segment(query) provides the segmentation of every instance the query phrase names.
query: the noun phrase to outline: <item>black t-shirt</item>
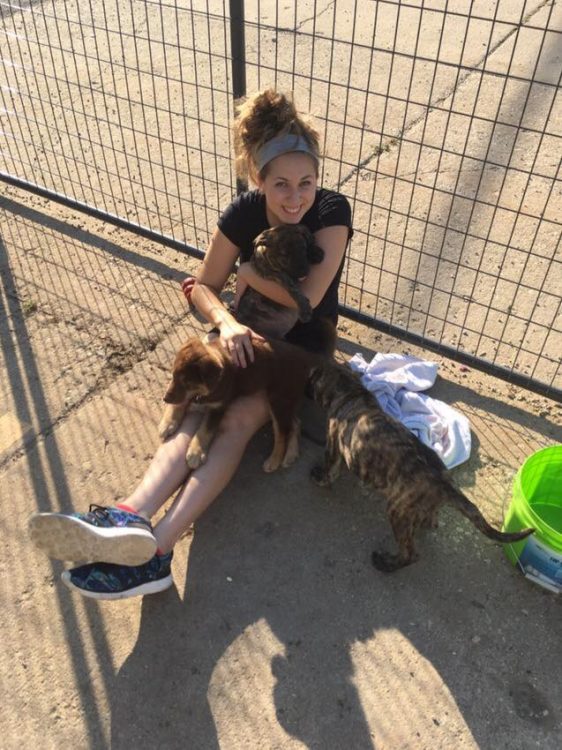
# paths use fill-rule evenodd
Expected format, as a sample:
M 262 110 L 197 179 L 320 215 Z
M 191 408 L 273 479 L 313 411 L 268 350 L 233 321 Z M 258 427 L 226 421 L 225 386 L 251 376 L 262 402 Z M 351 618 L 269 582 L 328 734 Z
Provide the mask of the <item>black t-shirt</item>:
M 265 196 L 257 190 L 241 193 L 223 213 L 218 222 L 218 227 L 227 238 L 240 249 L 240 262 L 248 262 L 253 254 L 253 242 L 260 233 L 269 227 L 266 212 Z M 345 226 L 349 228 L 348 241 L 353 233 L 351 225 L 351 210 L 349 202 L 343 195 L 331 190 L 321 188 L 316 191 L 315 202 L 301 219 L 301 223 L 309 228 L 313 233 L 324 227 L 335 226 Z M 313 320 L 320 317 L 328 317 L 336 324 L 338 305 L 338 288 L 344 263 L 344 259 L 323 298 L 313 312 Z

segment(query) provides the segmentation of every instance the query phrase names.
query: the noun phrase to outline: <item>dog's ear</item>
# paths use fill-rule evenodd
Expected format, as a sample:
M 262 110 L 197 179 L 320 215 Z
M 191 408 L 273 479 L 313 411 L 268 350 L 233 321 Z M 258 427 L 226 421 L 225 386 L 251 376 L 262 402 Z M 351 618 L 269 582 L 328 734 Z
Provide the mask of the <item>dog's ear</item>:
M 211 356 L 208 356 L 200 359 L 197 363 L 197 376 L 202 385 L 206 387 L 210 394 L 217 387 L 223 373 L 225 367 L 218 360 Z

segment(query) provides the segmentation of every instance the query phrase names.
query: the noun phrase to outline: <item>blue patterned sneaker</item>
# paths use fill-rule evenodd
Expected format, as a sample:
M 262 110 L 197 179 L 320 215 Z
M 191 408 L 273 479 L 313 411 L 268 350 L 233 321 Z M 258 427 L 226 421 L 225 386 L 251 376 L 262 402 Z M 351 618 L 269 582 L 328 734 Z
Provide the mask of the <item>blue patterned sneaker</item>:
M 135 596 L 157 593 L 172 586 L 171 563 L 174 551 L 161 555 L 154 555 L 148 562 L 138 566 L 128 566 L 103 563 L 92 563 L 62 572 L 61 579 L 70 589 L 90 598 L 101 599 L 122 599 Z
M 141 516 L 122 509 L 91 504 L 89 512 L 72 514 L 54 513 L 38 513 L 33 515 L 29 522 L 29 531 L 34 544 L 52 558 L 71 561 L 97 561 L 125 565 L 139 565 L 149 560 L 154 556 L 157 546 L 150 522 Z

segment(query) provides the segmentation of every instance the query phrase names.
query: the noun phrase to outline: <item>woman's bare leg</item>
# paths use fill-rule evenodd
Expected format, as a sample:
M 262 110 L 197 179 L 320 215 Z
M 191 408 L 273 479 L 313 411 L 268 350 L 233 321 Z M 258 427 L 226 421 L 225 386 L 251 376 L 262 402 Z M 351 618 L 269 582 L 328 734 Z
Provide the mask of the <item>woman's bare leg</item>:
M 180 428 L 169 438 L 159 446 L 148 468 L 140 482 L 129 497 L 122 502 L 129 507 L 147 518 L 152 517 L 169 498 L 185 481 L 190 471 L 185 458 L 187 448 L 202 419 L 203 414 L 196 412 L 188 412 L 184 418 Z
M 127 505 L 148 516 L 153 515 L 177 487 L 184 483 L 166 514 L 156 526 L 154 532 L 160 552 L 170 551 L 185 530 L 190 527 L 226 486 L 234 474 L 250 439 L 270 418 L 268 403 L 263 392 L 252 396 L 240 398 L 231 404 L 222 421 L 210 448 L 207 460 L 204 464 L 190 474 L 185 461 L 185 451 L 198 424 L 188 415 L 177 434 L 160 446 L 145 476 L 138 487 L 126 501 Z

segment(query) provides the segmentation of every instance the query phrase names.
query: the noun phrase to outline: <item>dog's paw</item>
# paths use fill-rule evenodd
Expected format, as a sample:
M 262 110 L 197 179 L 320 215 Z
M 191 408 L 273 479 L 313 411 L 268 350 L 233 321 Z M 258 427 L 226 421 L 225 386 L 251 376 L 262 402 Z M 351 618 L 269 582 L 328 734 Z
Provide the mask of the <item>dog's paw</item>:
M 180 423 L 176 420 L 170 420 L 167 418 L 163 418 L 160 422 L 158 426 L 158 434 L 162 442 L 171 436 L 178 430 Z
M 299 456 L 298 448 L 296 451 L 287 451 L 282 463 L 282 467 L 287 468 L 294 464 Z
M 186 462 L 189 468 L 193 470 L 197 469 L 205 462 L 207 457 L 205 453 L 201 450 L 192 450 L 188 449 L 186 456 Z
M 279 469 L 280 465 L 279 460 L 275 459 L 271 456 L 263 462 L 263 470 L 267 473 L 271 473 Z
M 282 463 L 282 468 L 287 468 L 291 466 L 299 457 L 299 444 L 298 439 L 294 439 L 290 441 L 284 457 Z
M 317 464 L 312 468 L 310 472 L 310 476 L 315 483 L 319 486 L 329 486 L 330 482 L 328 472 L 325 471 L 323 464 Z

